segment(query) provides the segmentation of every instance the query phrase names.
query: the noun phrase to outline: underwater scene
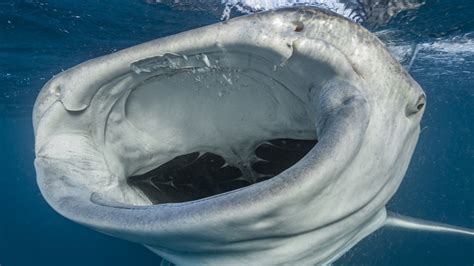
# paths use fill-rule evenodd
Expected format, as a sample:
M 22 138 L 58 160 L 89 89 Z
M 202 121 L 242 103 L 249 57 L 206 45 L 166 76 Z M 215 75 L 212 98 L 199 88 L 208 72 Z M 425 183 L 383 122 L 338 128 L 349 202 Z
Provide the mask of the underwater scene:
M 0 2 L 0 165 L 0 266 L 29 265 L 254 265 L 474 265 L 474 27 L 474 0 L 155 0 L 12 0 Z M 339 214 L 337 197 L 311 199 L 303 196 L 304 188 L 289 189 L 284 177 L 303 176 L 312 169 L 312 151 L 336 145 L 340 135 L 361 143 L 348 143 L 320 169 L 332 174 L 329 164 L 351 155 L 342 168 L 349 181 L 328 183 L 334 193 L 341 196 L 349 189 L 361 186 L 369 191 L 388 176 L 369 181 L 370 171 L 356 170 L 371 166 L 400 179 L 379 203 L 379 207 L 356 227 L 359 218 L 348 219 L 344 224 L 326 223 L 315 229 L 303 230 L 319 213 L 299 210 L 321 210 L 320 217 Z M 103 131 L 105 165 L 127 180 L 86 181 L 87 193 L 73 180 L 67 180 L 68 173 L 92 179 L 102 173 L 94 168 L 96 161 L 83 162 L 81 157 L 60 157 L 85 148 L 67 133 L 80 131 L 74 127 L 91 122 L 77 135 L 96 134 L 95 124 Z M 362 40 L 361 54 L 314 52 L 319 49 L 331 52 L 335 44 L 345 37 Z M 287 45 L 287 39 L 311 31 L 311 19 L 326 21 L 320 43 L 297 39 Z M 397 89 L 384 95 L 377 90 L 357 89 L 357 84 L 404 84 L 412 90 L 398 95 Z M 312 239 L 296 240 L 284 237 L 297 233 L 265 232 L 265 228 L 290 228 L 293 221 L 297 232 L 323 232 Z M 391 112 L 395 105 L 411 120 L 421 119 L 420 125 L 405 129 Z M 233 229 L 248 221 L 249 231 L 210 230 L 212 241 L 205 238 L 205 231 L 223 222 Z M 285 91 L 294 83 L 296 87 L 310 84 L 309 99 L 300 101 L 298 91 Z M 94 99 L 73 89 L 100 84 L 101 88 Z M 205 246 L 208 253 L 187 250 L 187 237 Z M 255 198 L 255 205 L 231 204 L 240 194 Z M 347 117 L 350 122 L 337 124 L 353 134 L 339 135 L 338 129 L 326 125 Z M 413 97 L 413 110 L 394 104 L 408 97 Z M 182 35 L 147 44 L 122 52 L 126 48 L 187 31 Z M 164 141 L 154 141 L 147 136 L 162 131 L 168 132 Z M 374 104 L 369 110 L 359 107 L 361 94 Z M 376 151 L 361 148 L 365 143 L 387 143 Z M 295 18 L 290 31 L 280 30 L 287 17 Z M 345 114 L 338 104 L 349 104 L 357 115 Z M 161 205 L 164 215 L 150 216 L 148 210 Z M 135 133 L 121 123 L 121 112 L 125 113 Z M 349 206 L 367 197 L 361 193 L 344 204 Z M 263 201 L 268 190 L 282 201 Z M 334 87 L 344 87 L 344 93 L 333 95 L 326 91 Z M 360 124 L 386 131 L 365 133 Z M 100 193 L 100 187 L 112 187 L 115 181 L 122 187 Z M 342 217 L 341 221 L 366 210 L 362 207 Z M 70 69 L 90 59 L 86 65 L 93 70 Z M 216 50 L 201 52 L 208 39 Z M 194 87 L 186 94 L 175 89 L 190 85 Z M 143 148 L 129 148 L 127 141 L 135 141 Z M 50 136 L 58 136 L 57 146 L 48 142 Z M 328 129 L 334 137 L 324 141 L 326 131 L 319 128 Z M 110 106 L 104 107 L 97 97 L 105 102 L 114 97 Z M 154 154 L 154 148 L 166 150 L 162 156 Z M 259 217 L 258 210 L 276 209 Z M 108 82 L 104 85 L 100 78 L 113 74 Z M 202 176 L 206 181 L 191 179 L 192 174 Z M 153 122 L 156 113 L 163 114 L 157 124 Z M 157 94 L 153 86 L 167 86 Z M 358 111 L 370 113 L 370 119 L 365 119 Z M 376 162 L 379 156 L 394 163 Z M 138 215 L 134 221 L 128 215 L 135 210 Z M 412 223 L 404 216 L 423 219 Z M 308 113 L 313 111 L 319 114 L 315 121 Z M 153 237 L 164 240 L 154 247 Z M 57 112 L 49 97 L 56 97 Z M 245 235 L 256 242 L 238 240 Z M 192 210 L 193 202 L 205 209 Z M 54 176 L 63 186 L 47 179 Z M 122 86 L 134 87 L 122 94 Z M 118 64 L 127 60 L 126 71 Z M 96 112 L 82 117 L 86 109 Z M 377 193 L 367 204 L 377 202 Z M 113 111 L 102 118 L 105 108 Z M 321 67 L 313 74 L 310 66 Z M 171 51 L 156 54 L 153 49 Z M 227 195 L 235 198 L 218 202 Z M 119 56 L 100 57 L 118 52 Z M 272 93 L 253 93 L 270 89 Z M 276 253 L 264 253 L 274 247 Z M 376 70 L 386 66 L 390 71 Z M 320 246 L 311 247 L 312 240 Z M 122 169 L 123 162 L 131 163 Z

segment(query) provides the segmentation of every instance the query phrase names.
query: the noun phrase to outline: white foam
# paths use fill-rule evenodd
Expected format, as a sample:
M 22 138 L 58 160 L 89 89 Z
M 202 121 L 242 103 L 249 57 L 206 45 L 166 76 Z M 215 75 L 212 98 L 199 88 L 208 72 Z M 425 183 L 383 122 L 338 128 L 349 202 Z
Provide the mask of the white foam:
M 278 8 L 294 6 L 299 5 L 314 6 L 321 7 L 327 9 L 344 16 L 350 18 L 353 10 L 346 5 L 337 0 L 221 0 L 221 3 L 225 5 L 226 7 L 223 12 L 222 19 L 228 19 L 230 16 L 230 12 L 233 7 L 239 12 L 250 13 L 257 11 L 268 10 Z
M 451 61 L 463 61 L 465 57 L 474 56 L 474 39 L 464 36 L 458 36 L 452 38 L 415 44 L 388 44 L 387 47 L 391 54 L 409 70 L 416 60 L 423 59 Z
M 299 5 L 325 5 L 337 9 L 345 9 L 345 5 L 337 0 L 222 0 L 222 4 L 236 5 L 240 4 L 244 6 L 248 7 L 254 10 L 266 10 L 284 7 Z
M 455 54 L 461 54 L 470 55 L 474 54 L 474 39 L 461 37 L 462 38 L 455 38 L 428 43 L 422 44 L 423 48 L 427 50 L 432 50 L 444 53 Z

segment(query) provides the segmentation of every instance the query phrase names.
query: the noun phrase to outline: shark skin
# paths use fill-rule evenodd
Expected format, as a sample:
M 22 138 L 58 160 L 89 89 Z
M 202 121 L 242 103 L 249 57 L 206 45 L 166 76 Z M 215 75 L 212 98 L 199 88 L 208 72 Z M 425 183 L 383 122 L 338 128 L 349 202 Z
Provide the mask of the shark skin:
M 332 263 L 365 237 L 385 225 L 416 228 L 424 222 L 413 219 L 404 224 L 404 217 L 387 215 L 385 206 L 399 186 L 405 174 L 417 142 L 426 96 L 421 88 L 390 54 L 379 39 L 361 26 L 333 13 L 315 8 L 301 7 L 274 10 L 241 17 L 155 40 L 85 62 L 57 75 L 44 86 L 36 101 L 33 114 L 35 141 L 37 182 L 46 201 L 60 214 L 73 221 L 108 235 L 142 244 L 168 261 L 180 265 L 227 265 L 231 264 L 276 265 L 291 263 L 320 265 Z M 214 195 L 181 202 L 155 203 L 146 192 L 127 183 L 129 177 L 146 173 L 185 153 L 213 151 L 244 173 L 254 174 L 247 164 L 255 160 L 254 151 L 263 141 L 284 137 L 295 139 L 317 139 L 317 144 L 299 161 L 270 179 Z M 462 234 L 473 230 L 457 229 Z M 148 193 L 162 193 L 159 188 Z M 438 229 L 448 225 L 434 224 Z

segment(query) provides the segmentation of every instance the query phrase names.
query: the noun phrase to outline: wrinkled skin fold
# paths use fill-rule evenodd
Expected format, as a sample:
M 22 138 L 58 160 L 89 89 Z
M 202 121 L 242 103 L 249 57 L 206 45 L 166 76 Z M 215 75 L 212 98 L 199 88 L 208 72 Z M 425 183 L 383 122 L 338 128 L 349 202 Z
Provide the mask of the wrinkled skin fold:
M 290 263 L 325 264 L 333 262 L 363 238 L 385 224 L 387 217 L 385 206 L 397 189 L 405 173 L 416 145 L 426 97 L 419 86 L 392 57 L 376 37 L 360 26 L 342 17 L 315 8 L 290 8 L 246 16 L 156 40 L 88 61 L 56 76 L 45 85 L 37 99 L 33 114 L 35 133 L 37 180 L 43 196 L 56 211 L 69 219 L 109 235 L 143 244 L 165 259 L 177 264 L 245 264 L 270 265 Z M 197 152 L 217 154 L 228 164 L 240 170 L 241 178 L 252 181 L 238 188 L 189 198 L 152 197 L 130 181 L 132 177 L 144 175 L 180 156 Z M 262 161 L 257 151 L 262 144 L 274 139 L 318 140 L 300 160 L 259 183 L 254 164 Z

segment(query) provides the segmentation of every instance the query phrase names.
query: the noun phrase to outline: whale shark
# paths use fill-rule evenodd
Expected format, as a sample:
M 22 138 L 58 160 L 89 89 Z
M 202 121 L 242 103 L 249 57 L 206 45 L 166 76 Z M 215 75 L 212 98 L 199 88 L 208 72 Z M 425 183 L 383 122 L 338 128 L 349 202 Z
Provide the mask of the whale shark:
M 473 236 L 474 230 L 405 216 L 387 211 L 385 206 L 397 190 L 406 172 L 420 133 L 420 122 L 426 106 L 426 95 L 418 84 L 390 54 L 378 38 L 360 25 L 329 11 L 308 7 L 297 7 L 272 10 L 240 17 L 155 40 L 87 61 L 57 75 L 45 84 L 38 96 L 33 111 L 37 182 L 44 198 L 53 209 L 68 219 L 102 233 L 141 244 L 171 263 L 182 265 L 218 265 L 241 264 L 263 265 L 296 264 L 331 264 L 364 238 L 384 226 L 405 229 Z

